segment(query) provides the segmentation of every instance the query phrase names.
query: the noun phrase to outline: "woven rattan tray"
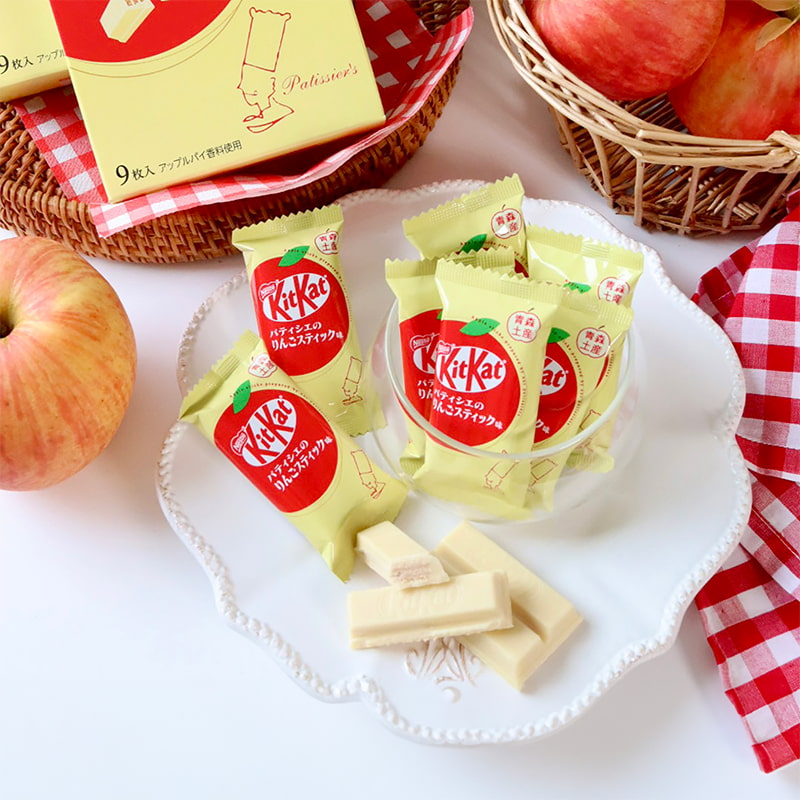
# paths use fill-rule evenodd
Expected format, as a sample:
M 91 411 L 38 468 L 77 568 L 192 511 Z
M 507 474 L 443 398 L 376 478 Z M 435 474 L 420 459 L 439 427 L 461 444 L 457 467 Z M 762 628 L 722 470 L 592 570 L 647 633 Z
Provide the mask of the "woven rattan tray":
M 162 217 L 101 239 L 92 221 L 86 204 L 67 199 L 13 108 L 0 102 L 0 226 L 22 235 L 38 235 L 62 241 L 83 254 L 139 263 L 178 263 L 205 260 L 234 253 L 230 238 L 231 230 L 273 216 L 294 212 L 329 203 L 349 192 L 380 186 L 402 167 L 423 143 L 441 114 L 453 88 L 460 62 L 459 54 L 415 116 L 379 143 L 357 154 L 332 174 L 286 193 L 206 206 Z M 470 5 L 469 0 L 408 0 L 428 30 L 434 32 Z
M 785 214 L 785 196 L 800 183 L 800 137 L 778 132 L 765 141 L 702 138 L 688 134 L 664 95 L 623 104 L 613 103 L 578 79 L 550 54 L 525 13 L 521 0 L 487 0 L 491 21 L 499 41 L 518 73 L 547 103 L 558 127 L 561 144 L 569 153 L 576 167 L 618 213 L 629 215 L 642 227 L 698 236 L 759 229 Z

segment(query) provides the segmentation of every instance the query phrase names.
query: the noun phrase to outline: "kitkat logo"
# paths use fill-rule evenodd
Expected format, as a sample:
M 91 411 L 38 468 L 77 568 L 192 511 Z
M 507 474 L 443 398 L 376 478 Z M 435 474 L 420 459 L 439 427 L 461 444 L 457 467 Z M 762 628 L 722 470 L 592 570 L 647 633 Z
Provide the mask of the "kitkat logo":
M 505 378 L 508 367 L 505 357 L 486 348 L 440 341 L 437 351 L 436 370 L 438 380 L 443 387 L 464 393 L 482 393 L 500 386 Z
M 436 363 L 435 359 L 436 347 L 438 343 L 438 332 L 425 335 L 413 337 L 409 344 L 413 364 L 419 371 L 430 375 L 434 375 Z
M 458 441 L 471 446 L 484 444 L 495 439 L 508 429 L 518 412 L 522 397 L 521 382 L 516 368 L 502 342 L 490 334 L 500 324 L 495 320 L 481 318 L 466 323 L 449 320 L 441 323 L 439 344 L 436 353 L 436 373 L 432 406 L 431 422 L 437 428 Z
M 563 352 L 559 345 L 549 347 L 544 361 L 541 385 L 541 396 L 549 396 L 558 393 L 568 387 L 572 371 L 567 361 L 562 361 L 558 360 Z M 562 364 L 567 363 L 566 367 Z M 552 357 L 556 354 L 556 358 Z
M 319 311 L 331 295 L 329 278 L 325 275 L 304 272 L 293 274 L 285 278 L 261 285 L 258 291 L 262 304 L 262 311 L 267 318 L 275 322 L 289 322 L 303 319 Z
M 284 397 L 269 399 L 253 412 L 240 430 L 231 438 L 231 449 L 251 466 L 260 467 L 268 465 L 277 458 L 282 455 L 293 438 L 297 428 L 297 415 L 294 405 Z
M 216 424 L 214 438 L 216 445 L 237 467 L 279 510 L 285 513 L 297 512 L 316 502 L 329 488 L 336 474 L 339 454 L 335 435 L 325 417 L 309 402 L 295 393 L 278 389 L 252 389 L 247 381 L 237 389 L 232 402 L 225 410 Z
M 290 249 L 281 257 L 266 260 L 255 267 L 251 277 L 251 293 L 254 302 L 259 332 L 273 361 L 291 376 L 311 373 L 330 363 L 340 352 L 348 337 L 351 323 L 347 299 L 342 285 L 334 272 L 306 256 L 309 248 L 305 246 Z

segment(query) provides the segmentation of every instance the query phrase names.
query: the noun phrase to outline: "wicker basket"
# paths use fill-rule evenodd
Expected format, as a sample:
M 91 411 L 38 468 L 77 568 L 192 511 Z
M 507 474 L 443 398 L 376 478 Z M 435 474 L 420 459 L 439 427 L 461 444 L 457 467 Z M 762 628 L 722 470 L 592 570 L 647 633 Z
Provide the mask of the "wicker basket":
M 62 241 L 83 254 L 139 263 L 181 263 L 211 259 L 236 252 L 229 241 L 232 230 L 267 218 L 327 204 L 352 191 L 379 187 L 401 168 L 423 143 L 440 116 L 453 88 L 460 62 L 460 53 L 417 114 L 397 130 L 375 145 L 357 154 L 332 174 L 286 193 L 206 206 L 161 217 L 105 238 L 99 237 L 86 204 L 67 199 L 13 108 L 0 102 L 0 226 L 22 235 L 38 235 Z M 428 30 L 434 32 L 469 6 L 469 0 L 409 0 Z
M 635 223 L 647 229 L 665 230 L 697 236 L 760 229 L 784 214 L 786 194 L 800 184 L 800 138 L 778 131 L 765 141 L 702 138 L 688 134 L 664 95 L 617 105 L 575 77 L 551 55 L 530 22 L 520 0 L 487 0 L 490 17 L 498 40 L 519 74 L 547 103 L 557 123 L 561 143 L 573 159 L 573 163 L 616 212 L 633 216 Z

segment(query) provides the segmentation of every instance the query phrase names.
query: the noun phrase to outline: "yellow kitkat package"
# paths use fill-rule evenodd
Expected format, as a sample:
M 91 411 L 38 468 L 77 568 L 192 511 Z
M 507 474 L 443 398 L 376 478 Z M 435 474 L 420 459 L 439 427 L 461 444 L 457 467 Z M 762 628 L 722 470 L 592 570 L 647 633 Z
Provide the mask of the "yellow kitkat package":
M 382 125 L 384 112 L 352 0 L 102 0 L 51 0 L 73 83 L 108 199 L 112 202 L 285 155 Z M 285 168 L 297 173 L 297 164 Z
M 529 475 L 528 464 L 501 455 L 529 452 L 533 446 L 545 349 L 553 317 L 564 295 L 560 287 L 530 281 L 522 276 L 485 270 L 443 259 L 437 264 L 436 279 L 443 303 L 430 420 L 434 432 L 427 432 L 424 462 L 413 478 L 417 487 L 434 496 L 510 519 L 522 518 Z M 467 446 L 459 449 L 449 442 Z
M 442 304 L 435 276 L 438 259 L 386 260 L 385 268 L 387 283 L 397 298 L 399 331 L 405 395 L 414 410 L 424 419 L 429 418 L 434 384 L 435 356 L 438 343 Z M 482 250 L 450 255 L 451 261 L 500 272 L 514 272 L 514 254 L 506 248 L 490 248 Z M 401 459 L 401 467 L 411 477 L 420 465 L 424 454 L 425 436 L 418 424 L 411 417 L 407 421 L 409 444 Z
M 560 283 L 573 292 L 586 295 L 604 307 L 631 309 L 636 287 L 644 271 L 644 256 L 640 252 L 609 243 L 573 234 L 566 234 L 530 224 L 526 229 L 529 267 L 532 276 Z M 582 417 L 578 430 L 587 428 L 604 413 L 616 396 L 627 331 L 613 339 L 604 361 L 604 366 L 597 383 L 581 404 Z M 578 469 L 589 469 L 600 472 L 607 471 L 613 467 L 613 459 L 608 452 L 614 428 L 613 418 L 569 455 L 568 466 Z
M 627 248 L 574 234 L 569 234 L 535 225 L 527 225 L 526 230 L 526 239 L 529 274 L 535 279 L 555 282 L 572 290 L 589 294 L 603 301 L 629 306 L 632 301 L 634 291 L 643 271 L 643 257 L 641 253 Z
M 375 466 L 362 448 L 326 417 L 270 359 L 261 340 L 254 332 L 246 331 L 227 354 L 190 391 L 181 405 L 180 419 L 194 425 L 313 545 L 340 580 L 348 580 L 353 566 L 357 532 L 380 522 L 394 520 L 406 498 L 407 487 Z
M 449 257 L 449 254 L 474 251 L 489 247 L 505 247 L 513 251 L 516 272 L 525 273 L 527 258 L 525 224 L 522 207 L 524 196 L 524 191 L 519 177 L 515 174 L 453 199 L 403 222 L 405 236 L 417 249 L 423 258 Z
M 272 359 L 334 420 L 352 437 L 370 430 L 378 402 L 368 385 L 359 340 L 352 314 L 349 296 L 342 272 L 340 249 L 343 221 L 342 209 L 337 204 L 285 216 L 235 230 L 231 241 L 244 254 L 258 330 Z
M 594 296 L 569 291 L 554 317 L 545 354 L 535 439 L 537 448 L 549 448 L 569 442 L 583 428 L 593 409 L 612 402 L 613 397 L 597 399 L 598 388 L 608 370 L 612 351 L 624 339 L 631 325 L 633 314 L 631 308 L 597 300 Z M 574 450 L 566 449 L 533 460 L 530 471 L 530 481 L 527 504 L 533 508 L 552 511 L 557 481 Z

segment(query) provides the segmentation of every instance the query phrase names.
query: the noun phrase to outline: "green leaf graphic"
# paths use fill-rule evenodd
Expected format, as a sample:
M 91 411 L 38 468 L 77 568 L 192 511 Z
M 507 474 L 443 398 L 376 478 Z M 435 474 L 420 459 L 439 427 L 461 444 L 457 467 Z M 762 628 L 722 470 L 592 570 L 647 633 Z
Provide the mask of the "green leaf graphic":
M 466 323 L 460 330 L 461 333 L 470 336 L 481 336 L 487 334 L 496 328 L 500 322 L 490 318 L 480 318 Z
M 577 291 L 581 293 L 585 293 L 591 291 L 591 286 L 587 284 L 578 282 L 569 281 L 564 284 L 564 288 Z
M 278 264 L 279 267 L 287 267 L 295 265 L 303 259 L 309 250 L 309 245 L 291 248 L 283 255 Z
M 251 384 L 250 380 L 245 380 L 235 391 L 233 397 L 233 409 L 234 413 L 238 413 L 245 408 L 249 400 L 251 393 Z
M 568 332 L 562 329 L 554 327 L 552 328 L 548 337 L 548 343 L 556 343 L 561 341 L 569 337 L 570 335 Z
M 487 234 L 479 234 L 469 239 L 461 249 L 461 252 L 467 253 L 468 252 L 478 251 L 482 249 L 486 242 L 487 238 Z

